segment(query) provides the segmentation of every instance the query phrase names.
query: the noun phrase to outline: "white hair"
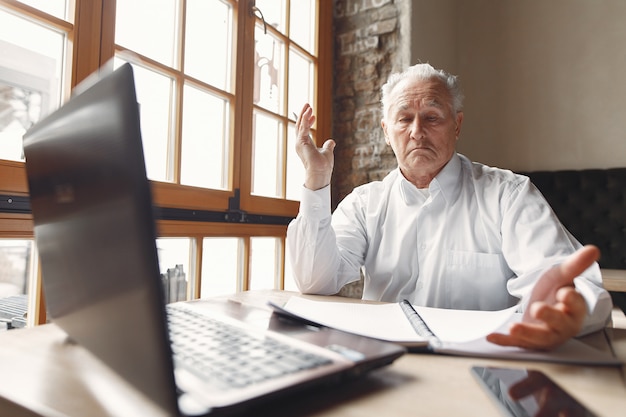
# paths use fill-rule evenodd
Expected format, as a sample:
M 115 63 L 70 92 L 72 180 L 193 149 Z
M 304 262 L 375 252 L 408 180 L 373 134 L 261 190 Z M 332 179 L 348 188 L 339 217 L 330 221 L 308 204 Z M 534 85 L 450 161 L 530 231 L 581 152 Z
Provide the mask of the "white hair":
M 422 63 L 411 66 L 402 72 L 392 73 L 385 84 L 381 88 L 382 95 L 381 100 L 383 115 L 386 119 L 390 106 L 389 97 L 397 85 L 402 81 L 407 79 L 424 80 L 431 80 L 435 79 L 440 80 L 447 89 L 451 98 L 451 109 L 453 114 L 462 111 L 464 97 L 459 84 L 457 76 L 446 73 L 445 71 L 436 69 L 427 63 Z

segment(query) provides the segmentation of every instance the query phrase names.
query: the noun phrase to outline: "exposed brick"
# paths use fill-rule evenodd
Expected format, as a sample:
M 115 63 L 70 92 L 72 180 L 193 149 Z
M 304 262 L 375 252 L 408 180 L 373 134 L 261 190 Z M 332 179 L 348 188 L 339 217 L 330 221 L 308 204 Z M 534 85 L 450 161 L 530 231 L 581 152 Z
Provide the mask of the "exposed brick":
M 338 1 L 335 1 L 334 14 L 334 18 L 349 17 L 354 16 L 358 14 L 375 8 L 379 8 L 387 4 L 392 2 L 392 0 L 342 0 Z
M 376 86 L 374 80 L 361 80 L 354 83 L 354 90 L 357 92 L 362 92 L 360 91 L 368 92 L 372 91 Z
M 407 2 L 412 0 L 334 0 L 335 24 L 335 44 L 333 136 L 337 143 L 335 151 L 335 168 L 332 187 L 333 206 L 346 196 L 354 187 L 373 180 L 380 180 L 398 165 L 392 150 L 386 143 L 380 123 L 382 112 L 380 104 L 380 89 L 391 72 L 399 69 L 403 61 L 400 55 L 399 41 L 400 23 L 397 3 Z
M 386 170 L 373 170 L 369 172 L 368 179 L 370 181 L 379 181 L 383 179 L 388 173 L 390 171 Z
M 371 35 L 377 35 L 386 34 L 392 32 L 396 29 L 397 19 L 393 18 L 394 19 L 389 19 L 384 21 L 380 21 L 373 24 L 368 27 L 368 33 Z
M 345 42 L 341 42 L 340 47 L 340 53 L 343 55 L 362 53 L 367 51 L 373 49 L 377 48 L 379 43 L 379 38 L 376 36 L 369 36 L 360 38 L 355 41 L 351 43 Z
M 367 63 L 360 68 L 359 67 L 358 74 L 359 78 L 364 79 L 378 78 L 377 77 L 377 73 L 376 66 L 372 63 Z
M 384 6 L 376 10 L 371 16 L 376 20 L 382 21 L 385 20 L 397 17 L 398 15 L 398 11 L 395 4 L 391 3 Z M 412 0 L 407 0 L 410 1 Z
M 339 84 L 339 85 L 334 92 L 335 97 L 340 98 L 347 97 L 351 97 L 355 95 L 355 93 L 354 89 L 352 85 L 344 84 Z
M 340 56 L 335 60 L 334 65 L 334 69 L 335 73 L 340 75 L 344 73 L 349 70 L 351 65 L 352 65 L 352 58 L 348 56 Z

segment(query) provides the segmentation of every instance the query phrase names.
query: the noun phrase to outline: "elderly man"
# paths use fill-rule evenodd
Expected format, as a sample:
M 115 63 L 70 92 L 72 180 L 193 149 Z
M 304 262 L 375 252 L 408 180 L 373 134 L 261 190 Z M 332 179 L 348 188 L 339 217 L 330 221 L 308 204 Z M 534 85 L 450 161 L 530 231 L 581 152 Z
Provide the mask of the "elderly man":
M 594 246 L 582 247 L 561 224 L 543 197 L 527 178 L 508 171 L 474 163 L 455 151 L 463 120 L 462 103 L 463 97 L 456 77 L 424 63 L 392 75 L 382 88 L 383 132 L 396 157 L 398 166 L 382 180 L 356 187 L 330 215 L 330 183 L 334 161 L 334 140 L 327 140 L 319 150 L 311 140 L 310 130 L 315 120 L 312 107 L 305 105 L 296 123 L 297 139 L 296 149 L 305 167 L 305 181 L 299 215 L 288 227 L 288 247 L 297 286 L 304 293 L 333 294 L 346 284 L 364 277 L 363 299 L 392 302 L 407 299 L 417 305 L 445 308 L 494 310 L 509 307 L 522 300 L 524 319 L 510 328 L 508 334 L 492 334 L 487 338 L 493 343 L 539 349 L 552 349 L 574 336 L 601 328 L 607 321 L 612 305 L 608 293 L 603 289 L 597 260 L 599 253 Z

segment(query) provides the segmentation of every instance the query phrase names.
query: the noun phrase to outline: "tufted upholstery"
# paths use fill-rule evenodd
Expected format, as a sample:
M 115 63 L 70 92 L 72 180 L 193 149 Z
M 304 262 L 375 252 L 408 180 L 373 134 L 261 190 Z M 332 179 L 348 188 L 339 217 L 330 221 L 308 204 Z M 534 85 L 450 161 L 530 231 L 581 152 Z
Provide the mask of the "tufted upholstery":
M 626 168 L 616 168 L 612 169 L 592 169 L 582 170 L 540 171 L 525 173 L 542 193 L 566 228 L 583 244 L 595 244 L 601 251 L 600 267 L 606 269 L 626 269 Z

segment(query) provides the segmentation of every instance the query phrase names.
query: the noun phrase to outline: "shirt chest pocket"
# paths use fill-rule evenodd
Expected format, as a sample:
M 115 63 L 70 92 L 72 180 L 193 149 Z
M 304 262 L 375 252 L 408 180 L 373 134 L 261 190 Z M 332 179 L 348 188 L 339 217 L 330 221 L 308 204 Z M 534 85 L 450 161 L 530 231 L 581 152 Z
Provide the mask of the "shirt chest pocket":
M 450 250 L 447 252 L 446 265 L 446 277 L 455 281 L 458 279 L 467 280 L 468 284 L 475 281 L 492 282 L 504 282 L 508 279 L 510 272 L 502 254 L 495 254 L 476 252 Z
M 506 284 L 512 274 L 502 255 L 477 252 L 459 251 L 448 251 L 445 270 L 443 274 L 445 284 L 443 284 L 450 306 L 454 308 L 459 308 L 493 310 L 508 307 L 510 302 Z

